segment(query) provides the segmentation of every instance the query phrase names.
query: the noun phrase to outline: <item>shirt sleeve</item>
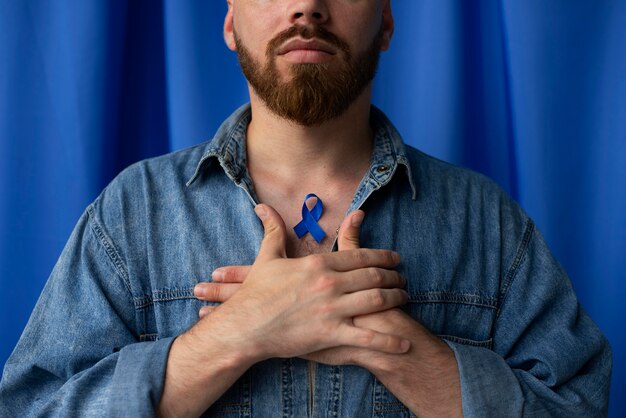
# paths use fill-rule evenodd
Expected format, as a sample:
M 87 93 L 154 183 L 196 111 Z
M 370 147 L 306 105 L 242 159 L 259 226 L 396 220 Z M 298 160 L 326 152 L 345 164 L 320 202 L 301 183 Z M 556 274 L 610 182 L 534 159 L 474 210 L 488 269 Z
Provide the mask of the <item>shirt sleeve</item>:
M 493 350 L 448 342 L 455 354 L 459 367 L 462 392 L 463 413 L 467 417 L 505 416 L 510 417 L 535 416 L 589 417 L 607 416 L 611 365 L 611 351 L 607 340 L 578 303 L 569 279 L 559 264 L 555 261 L 543 239 L 529 220 L 525 232 L 512 265 L 503 279 L 499 307 L 493 334 Z
M 5 366 L 0 387 L 1 416 L 155 416 L 154 409 L 161 395 L 168 352 L 173 338 L 169 338 L 151 342 L 143 341 L 136 328 L 136 314 L 128 280 L 116 264 L 115 249 L 87 211 L 79 221 L 54 269 L 15 349 Z

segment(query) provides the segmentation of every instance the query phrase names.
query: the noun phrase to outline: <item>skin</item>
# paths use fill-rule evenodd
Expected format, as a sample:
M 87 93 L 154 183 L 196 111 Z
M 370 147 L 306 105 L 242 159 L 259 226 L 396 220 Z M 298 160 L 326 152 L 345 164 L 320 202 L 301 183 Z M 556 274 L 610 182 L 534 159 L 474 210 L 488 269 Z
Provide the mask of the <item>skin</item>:
M 312 243 L 308 236 L 301 242 L 293 235 L 288 235 L 287 248 L 289 256 L 304 256 L 312 252 L 328 252 L 335 237 L 333 233 L 341 224 L 360 181 L 368 168 L 372 150 L 372 133 L 369 124 L 371 89 L 370 84 L 341 117 L 318 126 L 304 127 L 282 119 L 268 109 L 252 88 L 249 89 L 253 117 L 247 132 L 248 169 L 261 202 L 268 204 L 277 210 L 287 225 L 295 225 L 301 219 L 300 206 L 291 204 L 302 200 L 302 190 L 324 190 L 325 213 L 320 222 L 321 227 L 330 234 L 320 247 Z M 227 46 L 235 52 L 237 48 L 234 37 L 235 24 L 239 36 L 255 59 L 265 66 L 267 59 L 265 53 L 267 43 L 278 34 L 296 24 L 303 25 L 321 24 L 345 41 L 355 53 L 366 49 L 384 22 L 382 50 L 387 49 L 393 32 L 393 21 L 390 8 L 384 6 L 386 2 L 367 0 L 303 1 L 237 0 L 228 2 L 229 9 L 224 26 L 224 36 Z M 277 67 L 284 81 L 290 80 L 289 66 L 294 60 L 277 56 Z M 339 54 L 331 56 L 322 53 L 331 69 L 341 57 Z
M 351 319 L 355 316 L 384 311 L 405 304 L 407 294 L 400 288 L 405 282 L 392 268 L 400 262 L 398 254 L 384 250 L 355 250 L 293 258 L 286 258 L 286 228 L 279 214 L 268 205 L 258 205 L 255 209 L 265 228 L 265 236 L 256 260 L 247 273 L 245 282 L 219 309 L 204 318 L 174 341 L 168 357 L 164 390 L 160 405 L 160 414 L 168 416 L 198 416 L 205 410 L 253 364 L 274 357 L 295 357 L 337 346 L 362 347 L 384 352 L 401 353 L 409 350 L 410 342 L 398 336 L 381 333 L 371 329 L 356 327 Z
M 353 317 L 353 325 L 385 333 L 401 335 L 411 341 L 411 348 L 405 353 L 386 353 L 381 351 L 349 346 L 342 346 L 311 353 L 301 357 L 317 362 L 332 365 L 355 365 L 366 368 L 373 374 L 405 405 L 415 414 L 421 417 L 462 416 L 458 370 L 454 356 L 449 347 L 415 320 L 399 309 L 390 309 L 385 311 Z M 250 270 L 250 266 L 228 266 L 217 269 L 212 276 L 213 283 L 200 283 L 194 288 L 194 293 L 198 299 L 210 302 L 226 302 L 237 293 Z M 347 251 L 359 248 L 359 227 L 364 216 L 363 211 L 354 211 L 342 223 L 338 241 L 339 251 Z M 205 306 L 198 311 L 201 318 L 209 316 L 221 308 L 217 306 Z
M 218 283 L 197 285 L 196 295 L 203 300 L 224 302 L 216 309 L 202 311 L 200 320 L 189 330 L 175 339 L 168 357 L 164 388 L 159 408 L 159 416 L 198 416 L 217 400 L 245 371 L 257 362 L 276 357 L 302 357 L 322 363 L 365 367 L 418 416 L 461 416 L 460 385 L 456 361 L 449 347 L 414 320 L 396 308 L 406 303 L 405 281 L 394 269 L 400 261 L 399 255 L 391 251 L 359 248 L 358 233 L 364 214 L 358 210 L 344 217 L 356 189 L 369 165 L 372 149 L 372 134 L 369 124 L 371 83 L 344 114 L 319 126 L 305 127 L 280 118 L 269 110 L 251 88 L 252 119 L 247 132 L 248 169 L 261 203 L 254 209 L 264 225 L 265 233 L 255 264 L 247 267 L 225 267 L 215 272 L 212 278 Z M 224 37 L 228 47 L 236 51 L 233 28 L 260 64 L 266 63 L 265 46 L 274 36 L 293 25 L 321 24 L 347 42 L 353 51 L 363 51 L 383 24 L 383 50 L 387 48 L 393 32 L 393 21 L 389 0 L 229 0 L 224 26 Z M 298 239 L 290 228 L 300 220 L 300 206 L 302 190 L 324 190 L 323 200 L 328 210 L 319 222 L 329 236 L 320 244 Z M 331 70 L 341 56 L 307 50 L 276 58 L 281 78 L 289 80 L 289 64 L 324 61 Z M 334 238 L 333 232 L 340 223 L 338 239 L 340 252 L 329 252 Z

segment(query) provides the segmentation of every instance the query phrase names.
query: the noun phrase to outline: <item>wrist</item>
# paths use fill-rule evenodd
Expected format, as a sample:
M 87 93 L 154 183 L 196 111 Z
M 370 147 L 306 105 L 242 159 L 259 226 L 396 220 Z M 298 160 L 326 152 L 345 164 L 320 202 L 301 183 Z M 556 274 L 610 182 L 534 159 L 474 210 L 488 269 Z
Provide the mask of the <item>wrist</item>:
M 422 378 L 427 379 L 441 379 L 443 375 L 446 378 L 458 375 L 458 367 L 453 350 L 441 339 L 431 335 L 430 338 L 419 340 L 413 340 L 411 348 L 408 352 L 400 354 L 391 354 L 375 352 L 363 353 L 355 358 L 355 362 L 358 366 L 366 368 L 376 376 L 384 379 L 388 377 L 392 377 L 409 364 L 416 366 Z
M 454 353 L 450 347 L 440 339 L 437 344 L 426 347 L 422 344 L 418 347 L 414 345 L 408 353 L 396 355 L 387 354 L 379 356 L 370 356 L 365 367 L 403 403 L 414 413 L 419 416 L 462 416 L 461 391 L 458 367 Z M 424 385 L 414 384 L 417 382 L 428 382 Z
M 204 364 L 210 363 L 226 371 L 231 371 L 235 372 L 239 371 L 244 372 L 259 360 L 249 345 L 236 342 L 240 339 L 231 334 L 223 335 L 217 330 L 211 330 L 206 327 L 202 320 L 193 327 L 175 339 L 172 349 L 179 348 L 181 354 L 179 356 L 187 359 L 195 367 Z
M 193 328 L 177 337 L 172 344 L 168 357 L 165 375 L 164 387 L 158 410 L 158 416 L 199 416 L 204 411 L 230 387 L 252 365 L 245 362 L 236 350 L 230 350 L 222 344 L 202 338 L 196 324 Z

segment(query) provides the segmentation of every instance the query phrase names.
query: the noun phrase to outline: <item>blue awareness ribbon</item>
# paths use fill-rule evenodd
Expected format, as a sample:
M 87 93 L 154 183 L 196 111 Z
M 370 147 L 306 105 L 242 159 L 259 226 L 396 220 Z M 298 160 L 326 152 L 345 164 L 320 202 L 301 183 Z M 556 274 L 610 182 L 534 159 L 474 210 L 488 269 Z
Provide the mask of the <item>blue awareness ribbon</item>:
M 321 199 L 313 193 L 306 195 L 302 208 L 302 220 L 293 228 L 298 238 L 302 238 L 307 232 L 311 234 L 318 244 L 322 241 L 326 234 L 319 225 L 317 221 L 320 219 L 323 211 L 323 204 Z M 307 200 L 313 197 L 317 199 L 314 207 L 310 211 L 306 204 Z

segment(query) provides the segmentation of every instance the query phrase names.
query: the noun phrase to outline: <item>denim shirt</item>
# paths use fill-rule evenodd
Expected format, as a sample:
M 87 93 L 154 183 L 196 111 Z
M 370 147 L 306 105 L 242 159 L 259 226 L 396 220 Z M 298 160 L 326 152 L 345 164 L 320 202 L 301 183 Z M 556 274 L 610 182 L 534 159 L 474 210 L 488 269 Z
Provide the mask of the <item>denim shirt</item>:
M 203 304 L 192 295 L 198 281 L 208 281 L 216 267 L 254 263 L 264 230 L 253 209 L 257 199 L 246 166 L 245 134 L 252 112 L 244 105 L 223 124 L 212 141 L 133 165 L 120 174 L 84 212 L 50 277 L 19 342 L 4 369 L 0 390 L 0 416 L 153 416 L 161 395 L 168 351 L 173 339 L 198 321 L 198 310 Z M 394 249 L 403 256 L 399 271 L 407 280 L 408 303 L 402 309 L 446 341 L 453 350 L 460 370 L 463 411 L 466 417 L 507 416 L 601 416 L 607 413 L 611 360 L 609 343 L 579 305 L 567 276 L 551 254 L 534 224 L 511 199 L 488 178 L 432 158 L 402 143 L 399 134 L 380 111 L 372 107 L 371 120 L 375 141 L 371 164 L 354 197 L 349 211 L 361 208 L 367 213 L 361 232 L 362 247 Z M 233 417 L 407 417 L 413 414 L 367 370 L 354 366 L 326 366 L 294 358 L 266 360 L 253 366 L 207 411 L 206 416 Z

